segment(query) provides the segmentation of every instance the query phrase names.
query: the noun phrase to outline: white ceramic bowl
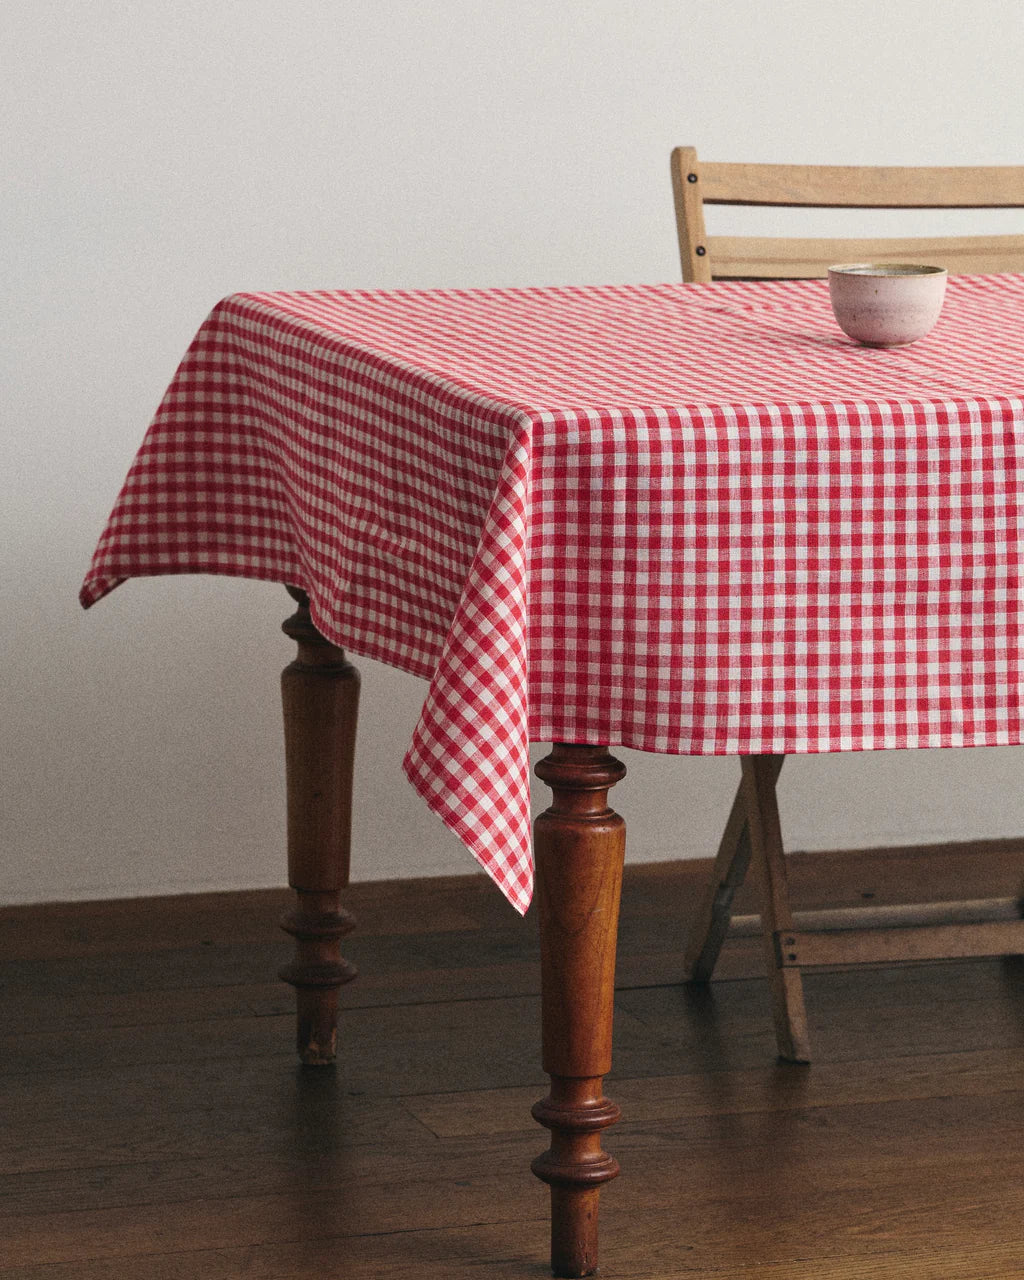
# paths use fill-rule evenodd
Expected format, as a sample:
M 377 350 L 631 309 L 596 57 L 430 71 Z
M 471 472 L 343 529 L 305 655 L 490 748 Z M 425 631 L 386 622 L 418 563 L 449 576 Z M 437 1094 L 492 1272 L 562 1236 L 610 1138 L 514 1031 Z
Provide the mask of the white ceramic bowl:
M 877 347 L 892 347 L 906 345 L 924 336 L 933 328 L 941 313 L 948 274 L 944 267 L 908 264 L 845 264 L 830 267 L 828 273 L 831 303 L 837 322 L 846 334 L 862 344 Z

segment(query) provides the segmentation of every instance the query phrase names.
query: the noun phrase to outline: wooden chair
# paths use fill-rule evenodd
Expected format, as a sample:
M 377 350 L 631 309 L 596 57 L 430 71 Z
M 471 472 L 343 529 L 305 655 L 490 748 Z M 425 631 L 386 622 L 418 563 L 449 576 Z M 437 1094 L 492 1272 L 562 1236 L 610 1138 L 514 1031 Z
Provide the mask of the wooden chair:
M 721 842 L 709 888 L 695 915 L 687 944 L 686 977 L 691 982 L 708 982 L 730 924 L 732 899 L 752 863 L 759 882 L 761 915 L 779 1056 L 798 1063 L 811 1060 L 801 975 L 805 968 L 1024 953 L 1024 903 L 1011 899 L 794 913 L 790 904 L 776 791 L 783 756 L 743 757 L 742 780 Z M 946 266 L 953 273 L 1024 272 L 1024 235 L 895 239 L 798 239 L 706 235 L 705 204 L 836 208 L 1024 208 L 1024 166 L 915 168 L 699 163 L 694 147 L 675 148 L 671 164 L 683 280 L 823 278 L 836 262 L 914 262 Z
M 890 167 L 808 166 L 729 163 L 701 164 L 693 147 L 679 147 L 672 152 L 672 174 L 678 233 L 684 280 L 825 278 L 828 266 L 841 261 L 913 262 L 946 266 L 952 274 L 1024 271 L 1024 235 L 922 238 L 822 239 L 707 236 L 703 208 L 708 204 L 788 207 L 921 209 L 936 208 L 1024 208 L 1024 166 L 894 168 Z

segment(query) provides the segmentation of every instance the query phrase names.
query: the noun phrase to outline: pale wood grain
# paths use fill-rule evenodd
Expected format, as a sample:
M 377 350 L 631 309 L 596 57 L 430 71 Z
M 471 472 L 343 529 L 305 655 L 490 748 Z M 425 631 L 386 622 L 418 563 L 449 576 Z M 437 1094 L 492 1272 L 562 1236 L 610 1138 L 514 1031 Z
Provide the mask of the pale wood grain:
M 946 267 L 951 273 L 986 273 L 1024 270 L 1024 235 L 893 238 L 794 239 L 707 235 L 704 205 L 746 205 L 784 207 L 925 209 L 929 208 L 1024 208 L 1024 166 L 934 167 L 808 166 L 701 162 L 694 147 L 677 147 L 671 155 L 671 169 L 682 270 L 684 281 L 825 277 L 827 266 L 843 262 L 914 262 Z

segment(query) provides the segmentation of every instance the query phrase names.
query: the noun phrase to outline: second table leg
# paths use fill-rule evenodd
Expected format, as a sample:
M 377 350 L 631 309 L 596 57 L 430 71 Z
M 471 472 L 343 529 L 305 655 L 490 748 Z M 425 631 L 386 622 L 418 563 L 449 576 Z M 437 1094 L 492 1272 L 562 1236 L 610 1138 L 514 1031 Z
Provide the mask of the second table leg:
M 348 883 L 349 869 L 353 770 L 360 676 L 342 650 L 323 637 L 311 621 L 308 598 L 302 590 L 287 588 L 299 607 L 282 627 L 298 645 L 298 656 L 282 673 L 286 761 L 289 882 L 297 894 L 297 907 L 283 918 L 282 927 L 296 939 L 296 958 L 280 971 L 281 978 L 297 988 L 297 1046 L 300 1059 L 308 1065 L 327 1065 L 336 1057 L 338 987 L 356 976 L 356 970 L 340 953 L 340 939 L 355 927 L 351 915 L 340 906 L 340 892 Z
M 533 1162 L 533 1172 L 551 1186 L 552 1272 L 559 1277 L 589 1276 L 597 1267 L 599 1187 L 619 1174 L 618 1163 L 601 1148 L 601 1131 L 619 1118 L 619 1108 L 603 1095 L 603 1076 L 610 1070 L 616 943 L 626 824 L 608 805 L 608 790 L 625 775 L 625 767 L 602 747 L 557 744 L 535 771 L 552 789 L 553 805 L 535 821 L 536 878 L 541 940 L 543 1067 L 551 1076 L 550 1094 L 532 1108 L 535 1119 L 551 1131 L 551 1148 Z

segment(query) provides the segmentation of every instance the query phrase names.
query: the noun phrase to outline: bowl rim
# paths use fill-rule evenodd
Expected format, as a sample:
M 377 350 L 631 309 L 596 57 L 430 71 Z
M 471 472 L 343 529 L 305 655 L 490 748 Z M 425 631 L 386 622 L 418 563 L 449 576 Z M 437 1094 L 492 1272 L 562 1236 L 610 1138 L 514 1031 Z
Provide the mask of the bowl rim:
M 924 278 L 948 275 L 948 268 L 929 264 L 901 263 L 877 263 L 861 262 L 836 264 L 828 267 L 828 275 L 871 277 L 904 278 Z

